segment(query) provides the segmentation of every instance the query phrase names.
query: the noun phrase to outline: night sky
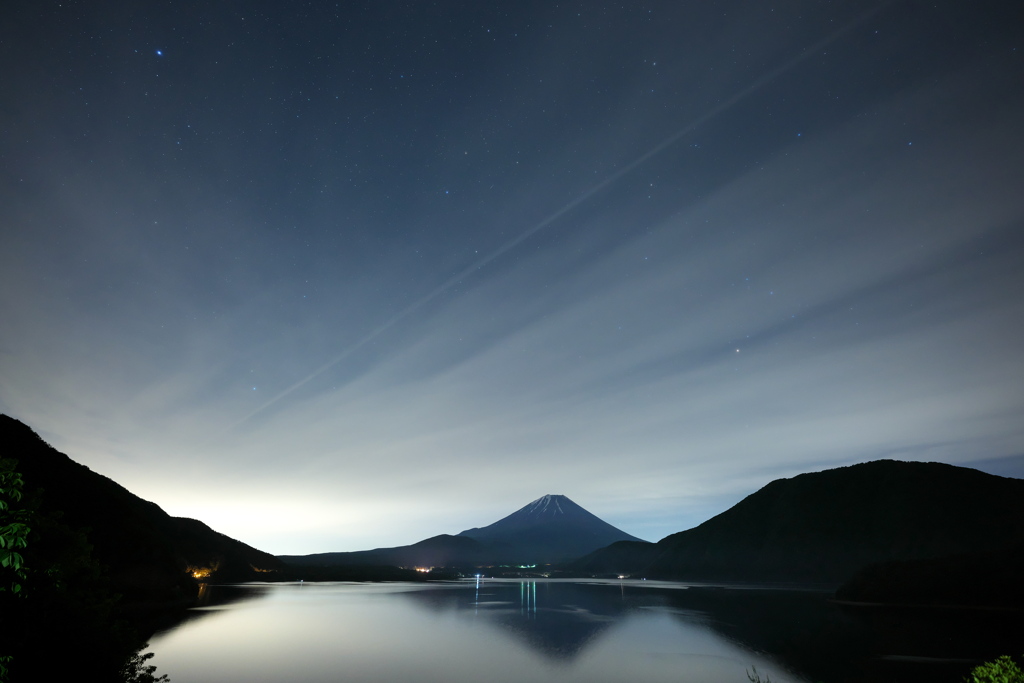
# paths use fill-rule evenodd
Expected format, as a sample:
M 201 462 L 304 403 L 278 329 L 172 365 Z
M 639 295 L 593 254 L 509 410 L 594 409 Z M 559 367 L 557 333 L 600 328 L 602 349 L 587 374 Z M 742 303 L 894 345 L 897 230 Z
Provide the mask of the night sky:
M 563 494 L 630 534 L 653 540 L 703 522 L 775 478 L 881 458 L 946 462 L 1024 477 L 1024 44 L 1014 2 L 581 2 L 15 2 L 5 4 L 0 45 L 0 411 L 22 420 L 58 449 L 177 515 L 199 518 L 220 531 L 272 553 L 306 553 L 390 546 L 488 524 L 546 493 Z

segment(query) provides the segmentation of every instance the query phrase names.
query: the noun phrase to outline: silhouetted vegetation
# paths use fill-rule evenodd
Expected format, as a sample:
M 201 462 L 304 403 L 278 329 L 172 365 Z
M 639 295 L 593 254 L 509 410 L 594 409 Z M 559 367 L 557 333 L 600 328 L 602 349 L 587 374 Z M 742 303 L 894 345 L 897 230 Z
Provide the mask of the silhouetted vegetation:
M 27 523 L 27 514 L 17 506 L 21 502 L 24 483 L 20 475 L 15 471 L 16 461 L 9 459 L 0 459 L 0 569 L 5 573 L 0 585 L 0 591 L 10 591 L 15 594 L 21 592 L 21 582 L 25 579 L 25 575 L 21 550 L 25 548 L 30 529 Z
M 0 581 L 0 593 L 10 592 L 12 596 L 21 597 L 22 583 L 26 577 L 23 557 L 21 552 L 27 545 L 27 538 L 30 530 L 27 521 L 27 514 L 19 508 L 24 483 L 20 475 L 15 471 L 16 461 L 0 458 L 0 572 L 4 573 Z M 15 657 L 8 652 L 14 644 L 0 639 L 0 682 L 10 680 L 10 667 Z
M 1008 656 L 1003 655 L 994 661 L 985 663 L 975 667 L 965 679 L 963 683 L 1024 683 L 1024 671 Z M 766 676 L 762 679 L 754 666 L 747 673 L 747 678 L 750 683 L 771 683 L 770 677 Z
M 22 551 L 18 562 L 4 565 L 18 577 L 17 590 L 0 591 L 0 649 L 5 654 L 0 660 L 0 681 L 45 681 L 52 677 L 56 656 L 73 666 L 75 671 L 89 680 L 105 680 L 143 683 L 168 679 L 154 677 L 155 667 L 140 665 L 146 658 L 138 652 L 146 644 L 140 631 L 117 617 L 115 610 L 120 597 L 97 560 L 84 532 L 63 522 L 61 512 L 43 510 L 41 491 L 32 488 L 30 478 L 27 483 L 28 495 L 12 497 L 19 505 L 13 508 L 10 498 L 1 513 L 0 526 L 9 530 L 9 518 L 18 519 L 23 528 L 31 530 L 30 541 L 18 545 Z M 8 476 L 3 493 L 10 497 L 10 481 L 25 482 Z M 9 460 L 1 466 L 9 473 L 13 472 L 13 462 Z
M 975 668 L 967 678 L 965 683 L 1024 683 L 1024 671 L 1008 656 L 1004 655 L 994 661 L 983 664 Z
M 122 679 L 128 683 L 158 683 L 170 680 L 167 675 L 156 676 L 156 667 L 146 663 L 154 656 L 152 652 L 143 654 L 139 651 L 131 655 L 126 661 L 121 672 Z
M 752 666 L 750 671 L 747 672 L 747 677 L 750 683 L 771 683 L 770 677 L 766 676 L 762 679 L 756 669 L 756 667 Z

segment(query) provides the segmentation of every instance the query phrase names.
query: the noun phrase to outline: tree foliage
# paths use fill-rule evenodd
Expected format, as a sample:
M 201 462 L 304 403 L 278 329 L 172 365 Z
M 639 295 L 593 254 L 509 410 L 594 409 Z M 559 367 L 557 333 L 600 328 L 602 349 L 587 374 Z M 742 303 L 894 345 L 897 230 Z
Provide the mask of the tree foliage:
M 86 530 L 69 525 L 61 511 L 41 509 L 42 492 L 36 487 L 26 487 L 14 459 L 0 459 L 0 616 L 0 682 L 40 680 L 52 669 L 55 644 L 59 644 L 62 657 L 75 662 L 84 678 L 96 680 L 122 680 L 128 683 L 152 683 L 168 680 L 166 676 L 155 676 L 156 667 L 147 663 L 152 654 L 140 654 L 144 641 L 137 631 L 115 615 L 119 597 L 104 568 L 95 558 Z M 31 526 L 31 545 L 27 542 Z
M 24 483 L 20 475 L 15 471 L 16 461 L 11 459 L 0 459 L 0 567 L 7 570 L 11 576 L 5 576 L 0 591 L 10 590 L 13 594 L 22 591 L 22 582 L 25 578 L 24 560 L 20 551 L 27 547 L 27 539 L 30 531 L 25 512 L 11 505 L 21 501 Z
M 751 666 L 751 671 L 747 671 L 747 677 L 750 683 L 772 683 L 771 679 L 766 675 L 764 679 L 762 679 L 754 666 Z
M 156 666 L 147 664 L 147 661 L 153 657 L 154 653 L 148 653 L 142 654 L 141 650 L 147 648 L 148 644 L 134 653 L 127 659 L 121 672 L 122 679 L 127 683 L 164 683 L 170 680 L 167 675 L 162 675 L 158 677 L 155 674 Z
M 980 665 L 973 670 L 966 679 L 965 683 L 1024 683 L 1024 670 L 1008 656 L 1004 655 L 993 661 Z
M 0 566 L 6 575 L 0 585 L 0 592 L 9 590 L 13 594 L 21 594 L 22 582 L 26 577 L 23 557 L 19 551 L 27 547 L 27 538 L 30 530 L 23 510 L 12 508 L 12 504 L 21 502 L 24 483 L 20 475 L 15 471 L 16 461 L 9 459 L 0 459 Z M 9 680 L 9 666 L 13 660 L 13 654 L 0 655 L 0 682 Z

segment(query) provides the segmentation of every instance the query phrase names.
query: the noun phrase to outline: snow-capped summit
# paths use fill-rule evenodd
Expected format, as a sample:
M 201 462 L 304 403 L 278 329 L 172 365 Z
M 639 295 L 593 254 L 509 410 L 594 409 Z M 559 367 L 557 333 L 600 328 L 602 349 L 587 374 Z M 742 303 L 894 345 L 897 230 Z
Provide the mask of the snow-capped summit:
M 543 513 L 548 510 L 549 506 L 552 507 L 552 514 L 563 514 L 560 503 L 562 499 L 572 503 L 568 498 L 563 495 L 553 494 L 548 494 L 532 502 L 520 510 L 525 510 L 530 513 Z

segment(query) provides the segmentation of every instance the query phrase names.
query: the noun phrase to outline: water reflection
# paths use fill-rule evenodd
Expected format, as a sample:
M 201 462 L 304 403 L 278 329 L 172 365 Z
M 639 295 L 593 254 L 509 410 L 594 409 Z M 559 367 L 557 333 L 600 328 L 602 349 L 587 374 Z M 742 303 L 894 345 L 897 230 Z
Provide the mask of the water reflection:
M 497 629 L 551 660 L 565 660 L 575 658 L 588 643 L 614 623 L 616 616 L 621 614 L 617 596 L 608 591 L 588 592 L 587 586 L 577 583 L 525 581 L 511 582 L 476 579 L 472 593 L 455 588 L 405 593 L 404 597 L 419 606 L 436 613 L 454 612 Z
M 273 584 L 215 585 L 202 583 L 194 607 L 174 619 L 173 623 L 165 626 L 161 631 L 165 633 L 181 628 L 184 624 L 196 621 L 221 611 L 231 609 L 239 603 L 257 600 L 266 595 L 268 591 L 273 590 Z
M 544 681 L 744 682 L 750 666 L 779 683 L 898 680 L 936 683 L 960 681 L 972 661 L 994 658 L 1000 649 L 1020 642 L 1023 627 L 1011 617 L 848 611 L 829 604 L 826 592 L 776 591 L 638 582 L 501 581 L 479 579 L 449 584 L 334 584 L 214 586 L 193 620 L 151 639 L 156 665 L 176 683 L 195 681 L 395 681 Z

